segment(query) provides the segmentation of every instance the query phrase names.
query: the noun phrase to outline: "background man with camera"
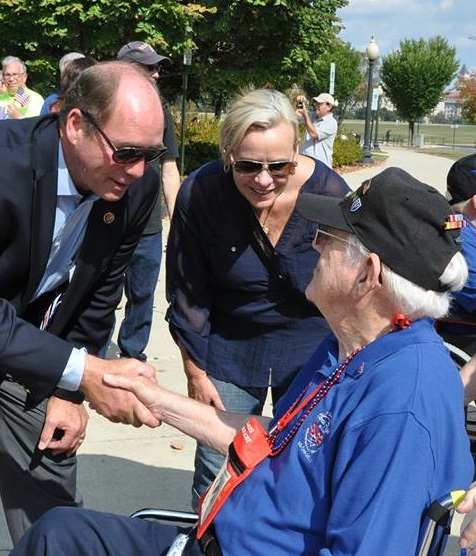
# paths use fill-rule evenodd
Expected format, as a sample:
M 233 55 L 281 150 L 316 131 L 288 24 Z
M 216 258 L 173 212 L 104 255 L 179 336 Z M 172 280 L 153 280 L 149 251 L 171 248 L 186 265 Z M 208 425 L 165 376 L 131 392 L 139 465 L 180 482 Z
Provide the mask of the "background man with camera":
M 337 104 L 333 96 L 328 93 L 322 93 L 312 99 L 314 111 L 308 111 L 306 105 L 306 98 L 302 95 L 298 96 L 296 100 L 296 111 L 298 115 L 302 117 L 306 130 L 304 141 L 300 149 L 301 154 L 307 155 L 321 161 L 328 166 L 332 168 L 333 147 L 338 125 L 332 114 L 332 110 Z

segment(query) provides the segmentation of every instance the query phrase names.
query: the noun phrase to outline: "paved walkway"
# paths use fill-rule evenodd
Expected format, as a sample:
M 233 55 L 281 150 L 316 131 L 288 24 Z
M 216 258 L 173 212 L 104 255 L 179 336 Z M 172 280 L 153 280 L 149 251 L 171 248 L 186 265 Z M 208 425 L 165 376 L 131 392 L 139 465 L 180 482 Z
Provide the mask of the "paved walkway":
M 182 509 L 189 508 L 190 488 L 193 465 L 194 442 L 166 425 L 154 430 L 143 428 L 138 429 L 111 423 L 91 412 L 87 438 L 79 453 L 79 486 L 83 494 L 86 507 L 123 514 L 127 514 L 141 507 L 154 506 Z M 175 391 L 185 393 L 186 389 L 179 353 L 168 332 L 165 321 L 164 276 L 162 272 L 156 290 L 156 302 L 154 310 L 154 325 L 148 349 L 149 362 L 156 366 L 160 383 Z M 388 149 L 389 159 L 382 165 L 368 166 L 344 176 L 352 188 L 358 187 L 360 183 L 388 166 L 400 166 L 418 178 L 444 191 L 446 174 L 453 161 L 443 158 L 393 147 Z M 6 556 L 12 548 L 0 508 L 0 556 Z M 447 556 L 459 555 L 455 538 L 452 538 L 446 552 Z M 109 352 L 110 358 L 115 356 L 116 347 L 113 343 Z M 122 310 L 118 309 L 117 322 L 121 322 Z
M 368 165 L 359 170 L 343 175 L 351 188 L 356 188 L 365 180 L 387 167 L 392 166 L 401 167 L 418 179 L 433 186 L 441 192 L 444 193 L 446 189 L 446 176 L 450 167 L 454 161 L 450 159 L 404 148 L 383 146 L 381 152 L 387 152 L 389 156 L 383 164 Z

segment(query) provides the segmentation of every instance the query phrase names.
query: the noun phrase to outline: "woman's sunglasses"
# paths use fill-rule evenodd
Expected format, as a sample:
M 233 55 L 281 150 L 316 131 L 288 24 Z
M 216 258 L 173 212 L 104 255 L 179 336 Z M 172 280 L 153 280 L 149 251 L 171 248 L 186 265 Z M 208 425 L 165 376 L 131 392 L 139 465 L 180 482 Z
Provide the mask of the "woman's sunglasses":
M 298 162 L 292 161 L 280 161 L 265 163 L 259 161 L 247 160 L 238 160 L 233 162 L 233 168 L 240 174 L 248 175 L 257 174 L 265 170 L 272 176 L 280 177 L 289 175 L 294 173 Z

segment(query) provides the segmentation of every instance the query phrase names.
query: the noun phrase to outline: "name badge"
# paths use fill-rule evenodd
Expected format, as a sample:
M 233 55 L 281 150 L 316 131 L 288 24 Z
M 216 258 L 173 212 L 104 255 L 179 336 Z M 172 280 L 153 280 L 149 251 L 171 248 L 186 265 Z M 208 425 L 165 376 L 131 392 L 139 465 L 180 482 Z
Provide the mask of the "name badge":
M 248 476 L 271 452 L 267 433 L 256 418 L 252 417 L 242 428 L 235 437 L 229 448 L 227 457 L 222 467 L 213 482 L 199 501 L 199 513 L 197 538 L 200 539 L 227 499 L 238 485 L 245 480 Z

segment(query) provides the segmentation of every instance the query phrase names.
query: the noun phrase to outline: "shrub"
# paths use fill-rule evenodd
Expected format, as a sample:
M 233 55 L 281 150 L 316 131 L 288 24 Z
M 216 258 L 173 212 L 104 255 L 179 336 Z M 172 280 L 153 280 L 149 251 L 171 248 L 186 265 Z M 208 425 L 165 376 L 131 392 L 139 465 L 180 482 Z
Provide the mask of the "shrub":
M 187 125 L 185 139 L 185 150 L 184 157 L 185 161 L 184 168 L 184 174 L 187 175 L 194 170 L 206 163 L 219 157 L 218 143 L 219 131 L 219 121 L 213 116 L 202 114 L 196 114 L 187 119 Z M 177 134 L 177 141 L 179 145 L 181 140 L 180 133 L 181 132 L 180 125 L 178 125 Z
M 362 161 L 362 151 L 359 139 L 352 131 L 343 127 L 339 127 L 334 144 L 333 157 L 333 165 L 334 169 L 344 166 L 356 164 Z

